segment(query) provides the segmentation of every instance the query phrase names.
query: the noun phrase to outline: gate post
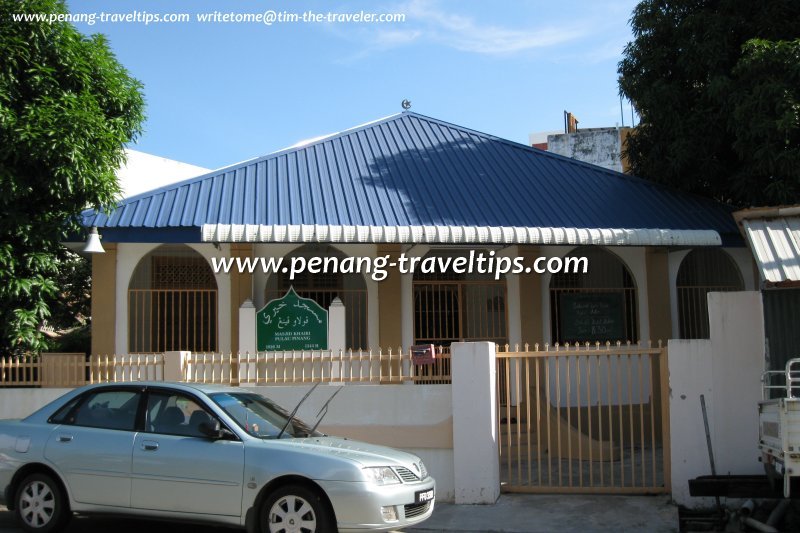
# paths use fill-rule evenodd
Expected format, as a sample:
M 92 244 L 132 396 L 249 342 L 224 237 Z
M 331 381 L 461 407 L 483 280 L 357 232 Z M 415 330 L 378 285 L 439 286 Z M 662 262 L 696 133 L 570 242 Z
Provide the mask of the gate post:
M 494 504 L 500 495 L 500 484 L 497 435 L 496 378 L 496 365 L 495 344 L 490 342 L 457 343 L 451 344 L 451 358 L 455 500 L 455 504 Z

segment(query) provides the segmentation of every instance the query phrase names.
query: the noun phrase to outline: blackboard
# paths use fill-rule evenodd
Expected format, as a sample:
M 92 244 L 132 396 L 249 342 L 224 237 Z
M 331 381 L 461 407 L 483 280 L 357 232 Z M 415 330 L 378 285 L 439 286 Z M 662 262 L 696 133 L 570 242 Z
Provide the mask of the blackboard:
M 300 297 L 291 286 L 286 294 L 280 298 L 272 300 L 256 313 L 257 351 L 312 350 L 328 349 L 328 312 L 311 299 Z
M 619 293 L 561 293 L 559 300 L 560 342 L 566 342 L 625 341 L 624 312 L 623 295 Z

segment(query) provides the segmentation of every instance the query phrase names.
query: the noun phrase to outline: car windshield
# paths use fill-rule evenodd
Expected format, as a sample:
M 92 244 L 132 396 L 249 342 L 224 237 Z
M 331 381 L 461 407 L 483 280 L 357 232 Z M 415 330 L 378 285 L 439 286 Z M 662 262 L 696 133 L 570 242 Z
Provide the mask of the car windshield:
M 226 412 L 241 427 L 250 435 L 265 439 L 276 438 L 290 417 L 290 413 L 272 401 L 260 395 L 253 393 L 223 392 L 210 394 L 210 399 Z M 295 417 L 288 425 L 280 438 L 303 438 L 311 436 L 321 436 L 322 434 L 318 432 L 311 433 L 311 427 Z

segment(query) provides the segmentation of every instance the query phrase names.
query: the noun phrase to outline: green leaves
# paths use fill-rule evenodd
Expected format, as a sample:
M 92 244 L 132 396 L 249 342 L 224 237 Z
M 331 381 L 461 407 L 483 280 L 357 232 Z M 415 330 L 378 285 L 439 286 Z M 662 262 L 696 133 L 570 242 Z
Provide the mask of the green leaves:
M 645 0 L 635 8 L 631 21 L 635 40 L 628 44 L 618 68 L 621 92 L 635 104 L 641 116 L 641 124 L 628 143 L 628 153 L 634 174 L 739 206 L 796 203 L 800 200 L 800 116 L 800 3 L 792 0 L 766 0 L 758 3 L 739 0 Z
M 110 207 L 120 191 L 114 174 L 124 160 L 124 146 L 139 135 L 144 117 L 144 102 L 140 84 L 119 64 L 102 36 L 85 37 L 68 23 L 27 23 L 10 21 L 10 13 L 64 13 L 66 8 L 62 0 L 0 0 L 0 167 L 0 251 L 0 353 L 41 349 L 46 343 L 38 328 L 50 314 L 49 309 L 63 292 L 54 281 L 65 261 L 60 243 L 75 226 L 75 221 L 82 210 L 89 207 Z

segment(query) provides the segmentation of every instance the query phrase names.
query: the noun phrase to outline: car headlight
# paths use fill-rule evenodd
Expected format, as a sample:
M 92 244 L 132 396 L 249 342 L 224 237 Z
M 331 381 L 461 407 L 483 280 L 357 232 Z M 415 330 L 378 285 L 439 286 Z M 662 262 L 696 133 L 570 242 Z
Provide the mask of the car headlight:
M 424 479 L 428 476 L 428 472 L 426 466 L 425 466 L 423 461 L 420 461 L 419 463 L 420 475 L 420 479 Z
M 399 484 L 401 481 L 395 472 L 389 467 L 369 467 L 364 469 L 365 476 L 368 480 L 378 485 L 386 485 Z

